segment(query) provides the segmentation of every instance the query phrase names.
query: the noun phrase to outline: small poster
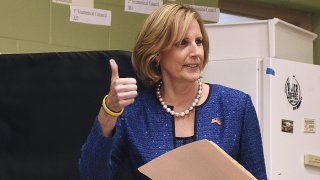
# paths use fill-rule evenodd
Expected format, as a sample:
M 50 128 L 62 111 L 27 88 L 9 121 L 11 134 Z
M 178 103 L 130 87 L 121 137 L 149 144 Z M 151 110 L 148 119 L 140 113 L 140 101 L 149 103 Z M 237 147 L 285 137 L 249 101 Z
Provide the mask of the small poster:
M 111 26 L 111 11 L 101 9 L 89 8 L 82 7 L 76 6 L 70 6 L 70 21 L 73 22 L 77 22 L 81 23 L 98 25 Z
M 216 22 L 220 21 L 219 20 L 220 10 L 221 9 L 212 7 L 205 6 L 189 5 L 192 7 L 196 10 L 198 11 L 198 12 L 201 16 L 203 20 L 211 21 Z
M 281 128 L 282 132 L 291 133 L 293 133 L 294 124 L 295 123 L 291 120 L 282 119 L 281 126 Z
M 163 0 L 125 0 L 125 11 L 129 12 L 133 12 L 145 14 L 150 14 L 155 10 L 161 6 L 163 5 Z
M 288 77 L 285 83 L 285 91 L 288 102 L 292 105 L 293 110 L 297 110 L 300 106 L 302 101 L 302 96 L 301 89 L 300 85 L 295 76 L 294 74 L 292 77 Z
M 305 118 L 304 119 L 304 133 L 314 133 L 316 132 L 315 119 Z

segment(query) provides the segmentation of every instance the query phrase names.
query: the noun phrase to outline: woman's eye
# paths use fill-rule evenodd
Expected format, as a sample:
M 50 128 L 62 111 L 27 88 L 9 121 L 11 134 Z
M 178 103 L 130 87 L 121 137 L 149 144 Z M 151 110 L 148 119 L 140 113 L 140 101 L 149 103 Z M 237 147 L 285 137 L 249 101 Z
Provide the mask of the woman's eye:
M 196 42 L 197 45 L 200 46 L 203 44 L 203 40 L 201 39 L 197 39 Z
M 178 44 L 181 46 L 186 46 L 188 43 L 188 41 L 184 39 Z
M 179 42 L 179 46 L 188 46 L 189 44 L 189 43 L 188 39 L 184 39 Z M 200 39 L 196 39 L 195 42 L 197 46 L 202 46 L 203 42 L 203 40 L 199 38 Z

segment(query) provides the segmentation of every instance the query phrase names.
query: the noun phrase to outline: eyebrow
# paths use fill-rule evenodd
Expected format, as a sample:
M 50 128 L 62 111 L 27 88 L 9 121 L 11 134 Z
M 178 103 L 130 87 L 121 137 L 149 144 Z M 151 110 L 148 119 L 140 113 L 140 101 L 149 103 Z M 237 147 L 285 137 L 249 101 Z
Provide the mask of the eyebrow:
M 194 39 L 200 39 L 198 38 L 203 39 L 203 36 L 198 36 Z M 191 38 L 185 37 L 183 37 L 182 40 L 185 39 L 185 40 L 189 40 Z

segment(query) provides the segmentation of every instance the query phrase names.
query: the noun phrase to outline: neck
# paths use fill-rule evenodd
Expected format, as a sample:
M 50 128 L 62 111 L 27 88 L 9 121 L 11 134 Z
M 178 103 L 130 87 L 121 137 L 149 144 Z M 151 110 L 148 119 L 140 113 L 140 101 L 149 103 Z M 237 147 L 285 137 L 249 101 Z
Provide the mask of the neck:
M 198 79 L 197 81 L 183 85 L 172 84 L 172 87 L 164 82 L 160 83 L 156 89 L 157 95 L 160 101 L 166 110 L 166 105 L 170 105 L 174 106 L 174 110 L 174 112 L 179 113 L 175 115 L 178 116 L 183 116 L 186 114 L 188 114 L 186 110 L 193 110 L 193 109 L 199 101 L 202 91 L 202 83 Z M 167 112 L 173 111 L 168 109 L 167 108 Z M 198 91 L 200 90 L 201 92 Z M 182 113 L 183 115 L 180 114 Z
M 170 103 L 171 105 L 178 106 L 184 103 L 184 102 L 187 103 L 193 100 L 196 95 L 197 95 L 198 89 L 198 80 L 195 81 L 191 83 L 190 82 L 186 83 L 175 83 L 163 82 L 161 90 L 161 93 L 166 102 Z

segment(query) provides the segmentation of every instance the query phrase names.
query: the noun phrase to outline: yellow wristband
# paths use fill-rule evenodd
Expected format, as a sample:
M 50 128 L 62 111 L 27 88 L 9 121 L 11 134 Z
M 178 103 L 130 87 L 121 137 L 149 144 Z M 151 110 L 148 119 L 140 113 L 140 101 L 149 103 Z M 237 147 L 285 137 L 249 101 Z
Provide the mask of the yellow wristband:
M 124 108 L 123 110 L 122 108 L 120 112 L 114 112 L 108 108 L 106 104 L 106 100 L 108 96 L 107 94 L 103 99 L 102 104 L 102 106 L 107 114 L 111 116 L 116 117 L 120 116 L 123 112 Z

